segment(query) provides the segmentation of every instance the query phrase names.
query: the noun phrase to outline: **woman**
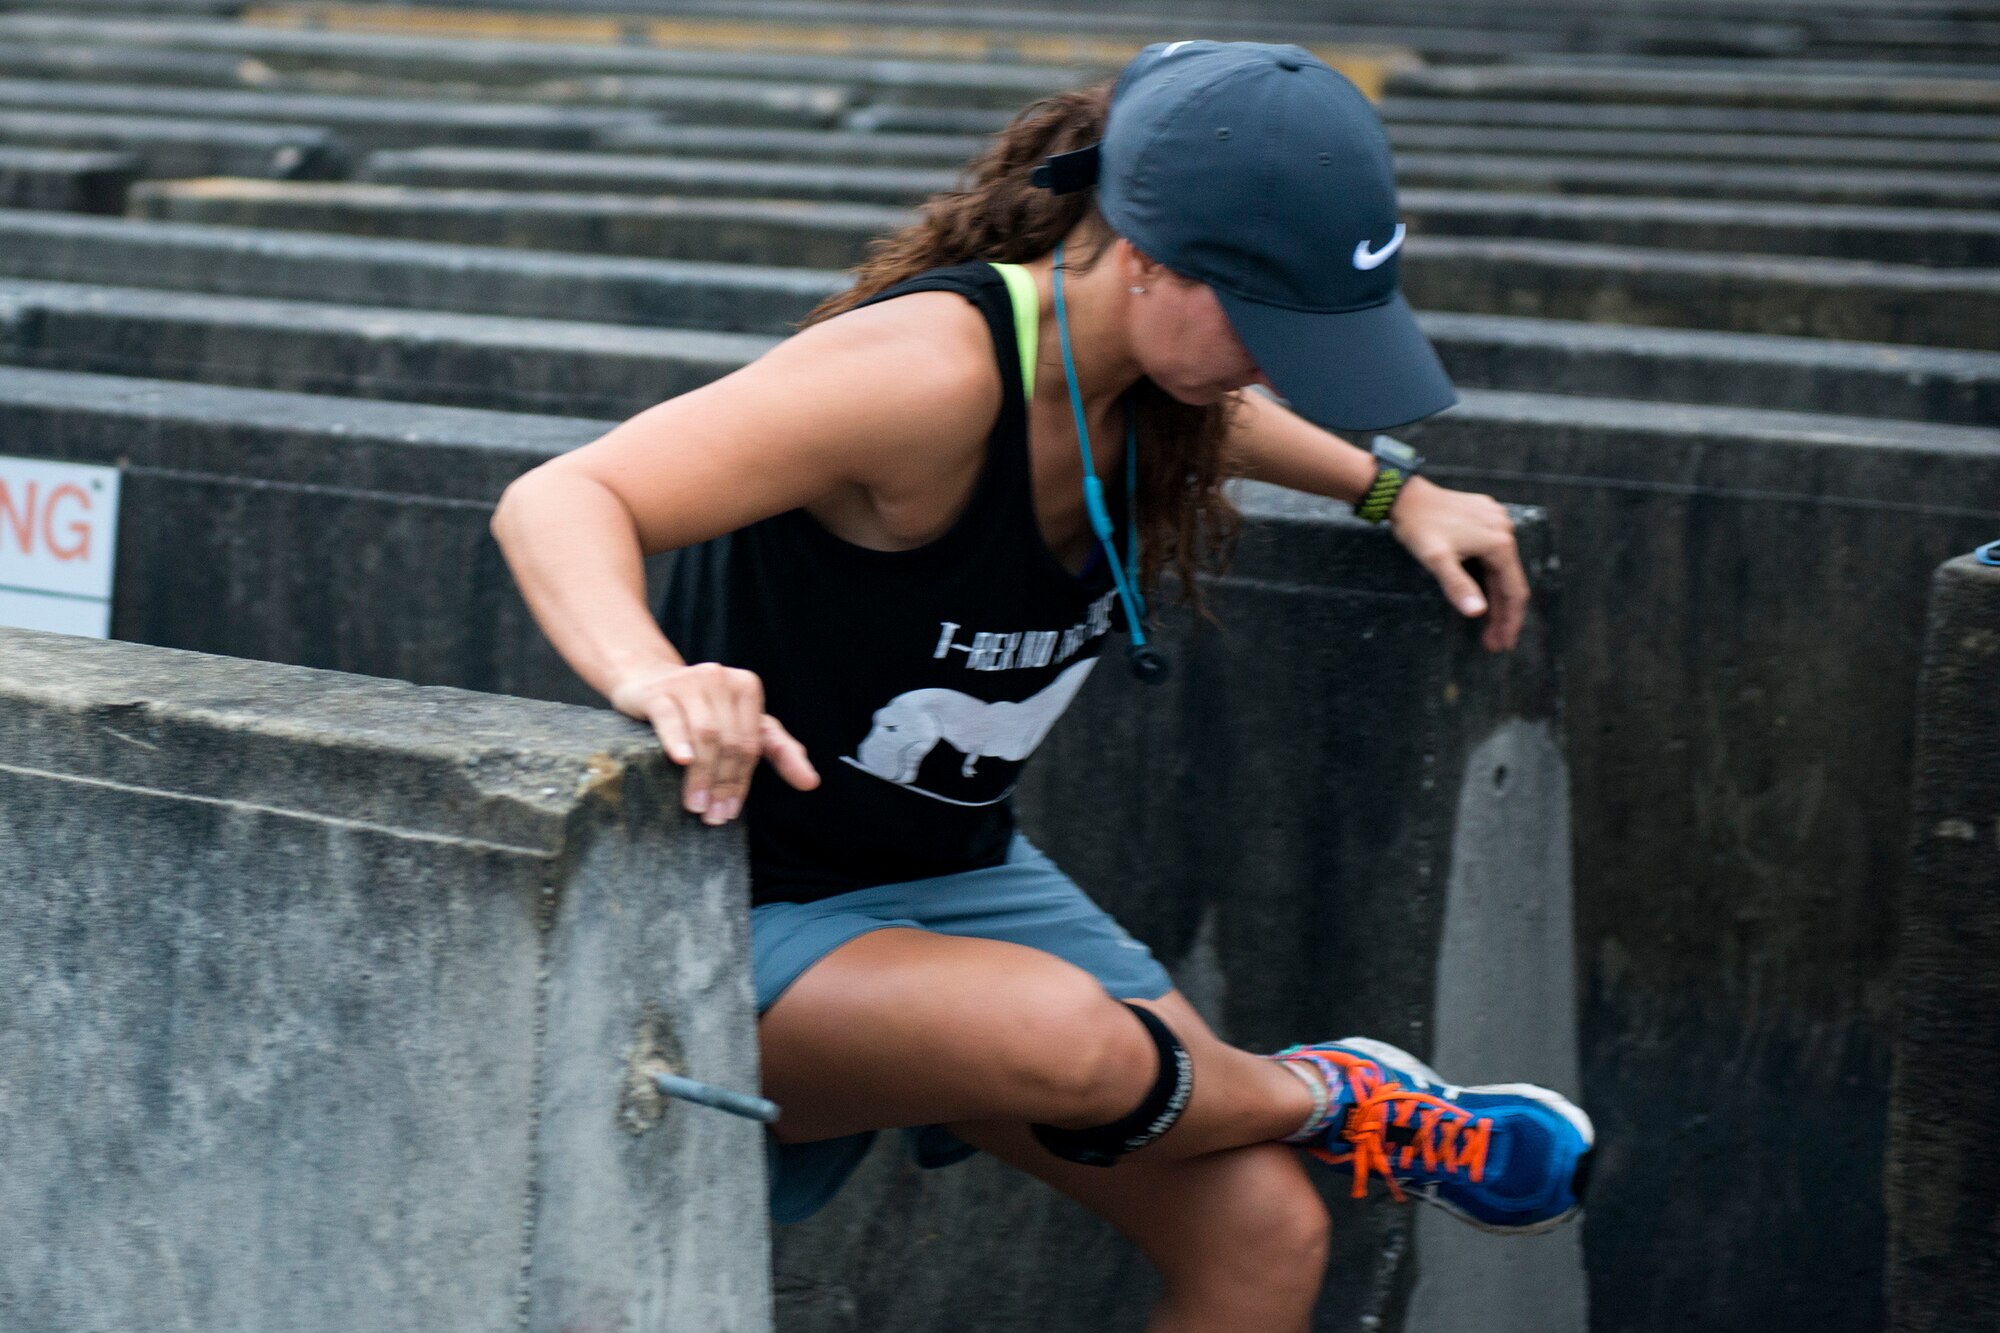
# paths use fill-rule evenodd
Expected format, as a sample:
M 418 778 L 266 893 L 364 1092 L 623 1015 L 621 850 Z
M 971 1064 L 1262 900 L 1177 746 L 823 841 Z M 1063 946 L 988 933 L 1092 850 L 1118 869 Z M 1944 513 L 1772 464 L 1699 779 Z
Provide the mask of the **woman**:
M 740 372 L 653 408 L 514 484 L 493 525 L 532 610 L 564 657 L 620 710 L 650 723 L 684 774 L 683 804 L 713 826 L 746 816 L 753 870 L 753 945 L 766 1091 L 786 1109 L 770 1140 L 774 1215 L 806 1217 L 835 1192 L 879 1127 L 908 1127 L 927 1166 L 987 1150 L 1079 1199 L 1130 1235 L 1166 1278 L 1154 1330 L 1303 1329 L 1320 1282 L 1327 1218 L 1291 1144 L 1417 1195 L 1493 1230 L 1541 1231 L 1577 1210 L 1590 1122 L 1557 1094 L 1528 1086 L 1455 1089 L 1404 1051 L 1356 1038 L 1255 1056 L 1217 1040 L 1155 961 L 1014 830 L 1007 792 L 1121 618 L 1139 674 L 1158 675 L 1141 600 L 1169 568 L 1197 606 L 1199 561 L 1226 547 L 1236 521 L 1221 484 L 1243 474 L 1350 501 L 1392 529 L 1497 652 L 1513 647 L 1529 596 L 1504 508 L 1412 475 L 1419 460 L 1386 444 L 1375 457 L 1330 432 L 1379 430 L 1442 410 L 1454 395 L 1396 288 L 1397 223 L 1388 149 L 1372 107 L 1340 76 L 1297 47 L 1184 42 L 1147 49 L 1111 88 L 1062 95 L 1031 106 L 917 224 L 875 247 L 854 288 L 817 309 L 801 332 Z M 662 629 L 645 604 L 641 555 L 681 548 Z M 758 762 L 776 774 L 744 804 Z

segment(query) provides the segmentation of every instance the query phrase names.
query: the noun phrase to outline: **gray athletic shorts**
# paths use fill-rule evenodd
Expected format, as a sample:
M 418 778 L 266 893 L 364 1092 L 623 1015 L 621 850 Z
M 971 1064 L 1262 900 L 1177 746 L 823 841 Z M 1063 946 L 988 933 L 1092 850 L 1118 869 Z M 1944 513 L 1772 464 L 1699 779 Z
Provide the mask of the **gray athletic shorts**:
M 1042 853 L 1017 832 L 1004 863 L 991 868 L 863 889 L 808 903 L 771 903 L 754 908 L 751 915 L 754 977 L 760 1016 L 811 966 L 833 950 L 868 931 L 891 927 L 925 929 L 941 934 L 1008 941 L 1050 953 L 1092 973 L 1114 999 L 1157 999 L 1172 989 L 1172 980 L 1147 947 L 1131 937 Z M 874 1131 L 806 1144 L 781 1144 L 766 1134 L 772 1217 L 780 1224 L 805 1220 L 830 1201 L 861 1161 L 876 1136 Z M 938 1125 L 905 1130 L 915 1160 L 928 1169 L 964 1160 L 977 1151 Z

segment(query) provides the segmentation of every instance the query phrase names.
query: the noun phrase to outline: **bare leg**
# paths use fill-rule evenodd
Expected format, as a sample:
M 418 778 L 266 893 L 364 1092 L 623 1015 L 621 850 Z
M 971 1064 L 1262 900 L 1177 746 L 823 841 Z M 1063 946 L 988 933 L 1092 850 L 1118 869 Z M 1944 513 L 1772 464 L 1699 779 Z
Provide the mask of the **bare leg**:
M 1329 1219 L 1294 1150 L 1266 1143 L 1182 1160 L 1149 1160 L 1143 1152 L 1111 1169 L 1080 1166 L 1051 1157 L 1020 1125 L 952 1125 L 962 1137 L 1074 1198 L 1110 1222 L 1137 1245 L 1163 1276 L 1164 1291 L 1147 1325 L 1148 1333 L 1305 1333 L 1325 1272 Z
M 1042 1123 L 1081 1128 L 1113 1122 L 1136 1107 L 1158 1075 L 1157 1053 L 1141 1025 L 1086 972 L 1043 952 L 1004 942 L 945 936 L 909 929 L 884 929 L 859 937 L 822 959 L 767 1011 L 760 1025 L 766 1091 L 786 1110 L 776 1132 L 783 1141 L 804 1142 L 884 1127 L 966 1121 Z M 1194 1094 L 1178 1125 L 1133 1160 L 1180 1159 L 1274 1140 L 1298 1128 L 1312 1109 L 1311 1094 L 1297 1077 L 1275 1063 L 1219 1042 L 1176 992 L 1149 1004 L 1175 1031 L 1194 1058 Z

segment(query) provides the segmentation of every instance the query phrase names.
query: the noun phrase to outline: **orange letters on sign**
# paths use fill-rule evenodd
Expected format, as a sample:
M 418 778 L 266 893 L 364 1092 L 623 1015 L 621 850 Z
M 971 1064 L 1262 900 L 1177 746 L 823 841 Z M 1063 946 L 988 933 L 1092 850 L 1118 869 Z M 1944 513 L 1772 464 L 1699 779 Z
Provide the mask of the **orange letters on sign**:
M 70 523 L 67 530 L 71 540 L 66 545 L 58 541 L 55 530 L 56 507 L 67 498 L 73 498 L 87 514 L 91 508 L 90 498 L 81 488 L 73 484 L 65 484 L 56 488 L 50 497 L 43 514 L 42 532 L 45 545 L 58 560 L 65 561 L 89 558 L 91 529 L 87 521 L 77 521 Z
M 27 482 L 25 506 L 17 510 L 4 479 L 0 479 L 0 535 L 9 530 L 13 531 L 15 544 L 24 556 L 32 553 L 35 511 L 38 487 L 36 482 Z
M 39 526 L 43 547 L 58 561 L 88 560 L 90 554 L 92 527 L 87 518 L 77 518 L 59 528 L 57 510 L 66 501 L 74 502 L 87 515 L 92 509 L 91 497 L 80 486 L 68 483 L 56 486 L 42 502 L 37 482 L 27 482 L 21 489 L 19 503 L 4 480 L 0 480 L 0 540 L 11 534 L 13 544 L 23 556 L 34 556 L 36 531 Z

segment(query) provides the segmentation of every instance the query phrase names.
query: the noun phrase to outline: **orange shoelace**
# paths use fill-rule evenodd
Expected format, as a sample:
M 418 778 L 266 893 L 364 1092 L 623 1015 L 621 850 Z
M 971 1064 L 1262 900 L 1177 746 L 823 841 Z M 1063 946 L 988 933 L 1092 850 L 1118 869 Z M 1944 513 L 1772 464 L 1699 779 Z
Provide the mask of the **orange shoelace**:
M 1394 1174 L 1397 1169 L 1407 1171 L 1420 1160 L 1427 1172 L 1465 1173 L 1474 1183 L 1483 1180 L 1493 1123 L 1434 1095 L 1412 1091 L 1381 1075 L 1378 1065 L 1334 1052 L 1321 1053 L 1341 1064 L 1354 1097 L 1339 1134 L 1352 1148 L 1344 1154 L 1313 1146 L 1307 1150 L 1331 1165 L 1353 1165 L 1353 1198 L 1365 1197 L 1369 1175 L 1380 1174 L 1397 1200 L 1406 1198 Z

